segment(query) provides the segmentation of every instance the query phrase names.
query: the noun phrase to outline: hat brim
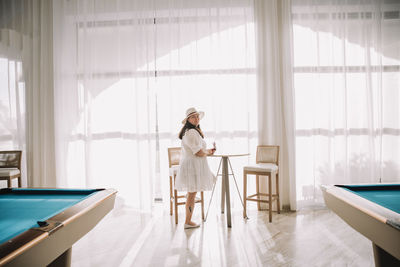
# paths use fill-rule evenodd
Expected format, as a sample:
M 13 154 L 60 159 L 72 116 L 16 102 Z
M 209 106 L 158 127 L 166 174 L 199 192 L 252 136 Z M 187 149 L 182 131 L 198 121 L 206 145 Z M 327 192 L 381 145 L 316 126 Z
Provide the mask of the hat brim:
M 193 113 L 188 116 L 183 120 L 182 119 L 182 124 L 185 124 L 188 118 L 193 115 L 196 114 L 200 115 L 199 116 L 200 121 L 204 116 L 204 112 L 203 111 L 199 111 L 194 113 Z

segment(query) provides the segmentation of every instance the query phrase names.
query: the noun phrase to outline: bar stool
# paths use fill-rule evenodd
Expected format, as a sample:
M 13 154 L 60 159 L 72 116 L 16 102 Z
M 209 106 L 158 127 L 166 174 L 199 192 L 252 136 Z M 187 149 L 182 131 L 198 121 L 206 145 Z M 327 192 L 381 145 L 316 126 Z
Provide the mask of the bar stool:
M 175 183 L 175 179 L 179 168 L 179 164 L 181 152 L 181 147 L 169 147 L 168 150 L 169 169 L 170 187 L 170 215 L 173 216 L 173 206 L 175 211 L 175 223 L 178 224 L 178 205 L 186 205 L 186 201 L 179 201 L 179 199 L 186 198 L 186 194 L 180 195 L 179 196 L 178 192 L 174 187 Z M 199 199 L 197 196 L 195 199 L 195 203 L 201 203 L 202 218 L 204 221 L 204 196 L 202 191 Z
M 256 164 L 252 165 L 245 166 L 243 170 L 243 190 L 244 210 L 243 214 L 244 218 L 248 218 L 247 217 L 246 207 L 247 201 L 253 201 L 257 202 L 258 211 L 262 209 L 260 203 L 269 203 L 269 222 L 272 222 L 272 202 L 277 200 L 277 209 L 278 215 L 280 212 L 279 185 L 279 146 L 271 145 L 258 145 L 257 148 L 256 160 Z M 247 175 L 256 175 L 256 194 L 254 194 L 247 196 Z M 259 176 L 267 177 L 268 181 L 268 188 L 267 193 L 261 193 L 259 187 Z M 272 177 L 275 173 L 276 177 L 276 192 L 274 195 L 272 192 Z M 262 199 L 261 196 L 267 197 L 267 199 Z
M 22 151 L 18 150 L 13 150 L 15 151 L 0 151 L 0 180 L 7 180 L 7 187 L 10 188 L 12 187 L 12 180 L 16 178 L 18 178 L 18 187 L 21 187 L 21 161 Z

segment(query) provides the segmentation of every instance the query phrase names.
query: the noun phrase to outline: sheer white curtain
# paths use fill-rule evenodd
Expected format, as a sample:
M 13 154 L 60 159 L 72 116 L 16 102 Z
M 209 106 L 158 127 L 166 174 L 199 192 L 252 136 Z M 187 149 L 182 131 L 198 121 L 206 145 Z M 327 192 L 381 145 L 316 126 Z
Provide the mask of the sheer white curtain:
M 300 206 L 322 202 L 319 186 L 320 184 L 400 182 L 400 112 L 399 108 L 400 92 L 400 19 L 399 15 L 400 5 L 399 1 L 378 1 L 370 0 L 348 1 L 303 1 L 292 0 L 292 10 L 294 41 L 294 83 L 296 99 L 296 123 L 297 195 Z
M 259 126 L 259 144 L 264 145 L 280 145 L 280 169 L 279 173 L 280 191 L 280 202 L 285 208 L 296 209 L 296 188 L 294 146 L 294 98 L 292 82 L 292 34 L 290 6 L 290 1 L 281 1 L 279 0 L 271 1 L 255 0 L 255 12 L 257 55 L 257 75 Z M 261 179 L 261 188 L 265 191 L 267 184 L 265 179 Z
M 76 1 L 54 1 L 55 99 L 57 176 L 61 185 L 71 187 L 115 187 L 130 206 L 144 210 L 150 210 L 154 199 L 162 199 L 169 204 L 169 192 L 167 147 L 181 145 L 177 137 L 186 108 L 193 106 L 204 111 L 206 115 L 201 123 L 209 144 L 215 140 L 220 149 L 236 146 L 237 150 L 249 151 L 255 148 L 257 141 L 257 106 L 256 101 L 253 4 L 252 0 L 188 1 Z M 244 158 L 235 163 L 237 177 L 241 177 L 241 167 L 250 159 Z M 215 172 L 218 164 L 217 159 L 210 159 L 210 163 Z
M 20 55 L 16 49 L 14 49 L 16 38 L 14 38 L 17 33 L 11 30 L 1 29 L 0 52 L 0 150 L 21 150 L 26 151 L 25 132 L 25 83 L 22 74 L 22 64 Z M 23 174 L 23 185 L 26 185 L 26 180 L 25 155 L 23 154 L 24 159 L 22 163 L 24 167 L 22 174 Z M 0 181 L 0 188 L 7 187 L 6 181 Z M 13 180 L 13 186 L 17 186 L 17 181 Z
M 53 119 L 53 86 L 52 77 L 53 73 L 52 50 L 52 1 L 20 1 L 2 0 L 0 4 L 0 123 L 0 146 L 2 150 L 17 149 L 23 150 L 22 172 L 23 176 L 22 186 L 56 186 L 54 162 Z

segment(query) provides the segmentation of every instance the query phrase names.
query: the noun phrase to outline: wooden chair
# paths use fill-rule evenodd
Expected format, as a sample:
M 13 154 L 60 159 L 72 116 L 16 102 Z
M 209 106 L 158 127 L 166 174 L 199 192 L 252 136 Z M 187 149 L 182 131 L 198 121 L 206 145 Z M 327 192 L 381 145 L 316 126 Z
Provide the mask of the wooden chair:
M 181 152 L 181 147 L 169 147 L 168 150 L 169 169 L 170 185 L 170 214 L 172 217 L 173 211 L 173 206 L 175 211 L 175 223 L 178 224 L 178 205 L 186 205 L 186 194 L 182 195 L 178 195 L 178 191 L 174 187 L 175 183 L 175 179 L 179 168 L 179 164 Z M 204 221 L 204 196 L 202 191 L 200 198 L 196 197 L 195 203 L 201 203 L 202 218 Z M 179 201 L 179 199 L 185 199 L 185 201 Z
M 12 188 L 12 179 L 18 178 L 18 187 L 21 187 L 21 161 L 22 151 L 17 150 L 15 151 L 0 151 L 0 180 L 7 180 L 7 184 L 8 188 Z
M 253 201 L 257 202 L 258 210 L 262 210 L 261 209 L 260 203 L 269 203 L 268 211 L 269 209 L 269 222 L 272 222 L 272 202 L 276 200 L 277 202 L 277 209 L 278 215 L 280 212 L 279 185 L 279 146 L 275 146 L 259 145 L 257 148 L 256 160 L 256 164 L 254 165 L 245 166 L 243 170 L 243 189 L 244 211 L 243 216 L 247 219 L 246 206 L 247 201 Z M 256 175 L 256 194 L 254 194 L 247 196 L 247 175 Z M 259 177 L 261 176 L 267 177 L 268 181 L 268 188 L 267 193 L 260 193 L 259 184 Z M 276 192 L 274 195 L 272 192 L 272 176 L 274 173 L 276 176 Z M 261 196 L 267 197 L 267 199 L 262 199 Z

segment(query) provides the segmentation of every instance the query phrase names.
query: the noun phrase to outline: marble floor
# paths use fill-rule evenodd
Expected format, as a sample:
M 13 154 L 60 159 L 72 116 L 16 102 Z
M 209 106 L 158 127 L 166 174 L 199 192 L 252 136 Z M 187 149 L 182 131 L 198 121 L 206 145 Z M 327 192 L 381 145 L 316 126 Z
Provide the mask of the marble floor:
M 180 207 L 180 223 L 176 226 L 167 206 L 158 203 L 152 214 L 139 212 L 126 207 L 117 197 L 116 206 L 96 227 L 73 246 L 72 255 L 72 267 L 89 266 L 205 266 L 364 266 L 374 266 L 371 242 L 350 227 L 331 211 L 322 207 L 305 209 L 297 212 L 284 212 L 280 214 L 274 214 L 272 223 L 268 223 L 268 212 L 258 212 L 255 205 L 249 205 L 249 220 L 244 220 L 242 216 L 242 210 L 232 210 L 232 228 L 227 228 L 226 219 L 215 207 L 211 209 L 207 220 L 199 229 L 183 230 L 184 208 Z M 194 215 L 194 221 L 201 221 L 199 206 L 197 204 Z

